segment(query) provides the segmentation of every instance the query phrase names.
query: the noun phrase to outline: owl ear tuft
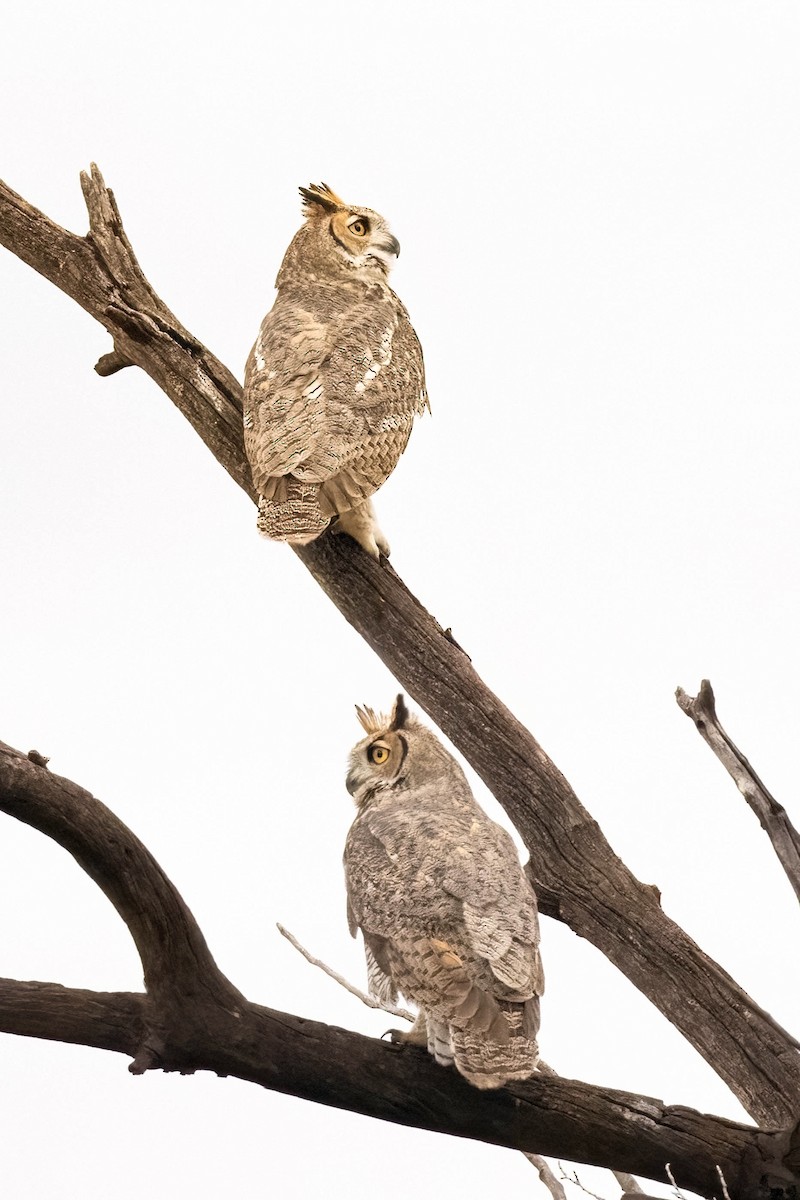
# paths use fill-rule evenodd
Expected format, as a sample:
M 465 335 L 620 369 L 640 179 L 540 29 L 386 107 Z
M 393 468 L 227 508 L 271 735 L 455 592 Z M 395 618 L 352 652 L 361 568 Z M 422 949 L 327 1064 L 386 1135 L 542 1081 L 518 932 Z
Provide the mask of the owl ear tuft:
M 376 714 L 372 708 L 365 706 L 356 705 L 356 713 L 360 724 L 367 734 L 371 735 L 381 732 L 385 725 L 385 720 Z
M 332 212 L 342 207 L 346 207 L 344 203 L 328 185 L 324 183 L 310 184 L 308 188 L 300 187 L 299 191 L 303 199 L 303 209 L 304 215 L 309 216 L 321 208 L 327 211 Z
M 391 715 L 389 728 L 395 731 L 403 728 L 409 716 L 409 711 L 405 703 L 403 694 L 398 694 Z

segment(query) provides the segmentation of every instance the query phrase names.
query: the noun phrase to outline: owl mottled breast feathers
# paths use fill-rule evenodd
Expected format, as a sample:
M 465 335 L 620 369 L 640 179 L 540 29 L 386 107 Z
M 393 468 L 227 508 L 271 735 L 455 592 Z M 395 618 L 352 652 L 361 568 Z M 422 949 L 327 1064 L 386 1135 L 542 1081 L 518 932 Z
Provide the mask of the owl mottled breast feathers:
M 432 732 L 411 716 L 395 729 L 371 715 L 374 727 L 351 754 L 348 786 L 359 808 L 347 839 L 344 858 L 351 932 L 361 928 L 365 944 L 371 990 L 380 995 L 398 991 L 420 1006 L 421 1017 L 412 1040 L 424 1040 L 439 1062 L 452 1063 L 476 1087 L 496 1087 L 531 1074 L 537 1062 L 536 1036 L 543 979 L 538 950 L 539 934 L 535 899 L 508 834 L 486 816 L 473 797 L 463 773 Z
M 244 403 L 245 443 L 259 497 L 259 529 L 269 537 L 299 543 L 312 541 L 336 518 L 340 528 L 356 537 L 371 554 L 388 553 L 388 547 L 374 521 L 369 497 L 386 481 L 407 443 L 415 416 L 427 405 L 422 352 L 404 307 L 385 280 L 400 247 L 382 217 L 370 210 L 347 207 L 325 184 L 302 190 L 307 220 L 288 248 L 277 280 L 278 298 L 265 319 L 246 366 Z

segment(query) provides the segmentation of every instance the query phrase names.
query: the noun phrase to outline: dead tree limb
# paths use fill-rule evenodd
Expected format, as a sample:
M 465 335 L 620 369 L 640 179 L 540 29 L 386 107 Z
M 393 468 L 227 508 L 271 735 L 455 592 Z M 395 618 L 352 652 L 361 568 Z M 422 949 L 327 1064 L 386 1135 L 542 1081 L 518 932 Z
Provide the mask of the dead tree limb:
M 782 1160 L 792 1151 L 788 1134 L 766 1132 L 643 1097 L 543 1075 L 493 1094 L 470 1087 L 456 1072 L 440 1068 L 425 1051 L 383 1042 L 249 1003 L 217 967 L 189 909 L 152 855 L 114 814 L 84 789 L 0 742 L 0 810 L 44 833 L 69 851 L 111 901 L 129 929 L 143 963 L 147 994 L 97 993 L 45 983 L 0 980 L 0 1031 L 81 1044 L 134 1056 L 130 1069 L 137 1074 L 153 1068 L 188 1073 L 206 1069 L 302 1098 L 415 1127 L 481 1140 L 510 1148 L 625 1170 L 664 1180 L 664 1164 L 670 1160 L 685 1186 L 710 1197 L 717 1183 L 716 1164 L 721 1164 L 729 1185 L 752 1197 L 799 1182 Z
M 545 1158 L 539 1155 L 526 1154 L 526 1158 L 537 1171 L 541 1182 L 549 1191 L 553 1200 L 567 1200 L 566 1193 L 561 1183 L 556 1177 Z
M 676 700 L 682 711 L 692 719 L 698 731 L 727 771 L 770 839 L 776 854 L 796 895 L 800 901 L 800 835 L 793 825 L 784 808 L 770 793 L 750 764 L 722 727 L 716 712 L 714 692 L 709 680 L 702 680 L 697 697 L 690 697 L 681 687 L 676 690 Z
M 238 484 L 254 499 L 250 470 L 242 442 L 241 387 L 230 371 L 185 329 L 149 285 L 127 240 L 112 191 L 106 188 L 96 165 L 80 177 L 89 214 L 90 232 L 83 238 L 61 228 L 0 180 L 0 242 L 64 292 L 107 329 L 114 341 L 114 352 L 102 357 L 96 368 L 101 375 L 109 375 L 127 365 L 139 365 L 168 396 L 196 430 L 202 426 L 207 447 Z
M 483 683 L 467 658 L 388 566 L 375 562 L 348 539 L 327 535 L 296 551 L 315 579 L 408 691 L 462 752 L 509 814 L 530 851 L 532 875 L 544 912 L 561 920 L 600 949 L 671 1021 L 719 1074 L 755 1119 L 764 1126 L 794 1126 L 800 1101 L 800 1060 L 791 1038 L 661 910 L 653 889 L 639 882 L 614 853 L 602 833 L 543 749 Z M 77 301 L 112 333 L 117 356 L 141 366 L 177 405 L 235 481 L 253 497 L 240 428 L 241 389 L 231 374 L 181 326 L 148 285 L 125 237 L 117 208 L 98 171 L 82 178 L 92 229 L 83 239 L 60 228 L 5 186 L 0 187 L 0 241 Z

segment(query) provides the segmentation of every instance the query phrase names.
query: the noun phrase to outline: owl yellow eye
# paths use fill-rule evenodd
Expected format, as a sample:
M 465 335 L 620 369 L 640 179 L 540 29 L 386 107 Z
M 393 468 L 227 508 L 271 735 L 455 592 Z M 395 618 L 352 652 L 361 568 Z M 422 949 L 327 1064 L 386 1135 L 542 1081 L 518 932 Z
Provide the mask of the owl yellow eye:
M 390 755 L 390 749 L 383 745 L 371 745 L 368 750 L 368 757 L 371 762 L 377 765 L 381 765 L 387 761 Z
M 359 237 L 365 236 L 368 232 L 369 227 L 367 222 L 359 217 L 347 226 L 350 232 Z

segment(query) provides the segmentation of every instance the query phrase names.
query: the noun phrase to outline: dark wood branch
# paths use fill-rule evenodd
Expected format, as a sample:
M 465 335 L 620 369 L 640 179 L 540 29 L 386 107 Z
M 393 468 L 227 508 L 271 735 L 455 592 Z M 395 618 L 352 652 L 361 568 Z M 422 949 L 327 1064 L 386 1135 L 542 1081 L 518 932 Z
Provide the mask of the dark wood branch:
M 242 1079 L 273 1090 L 412 1127 L 474 1139 L 525 1152 L 554 1156 L 606 1167 L 615 1166 L 664 1183 L 666 1161 L 683 1187 L 705 1196 L 713 1196 L 718 1183 L 715 1167 L 719 1162 L 734 1195 L 782 1200 L 797 1180 L 781 1163 L 790 1142 L 786 1135 L 765 1132 L 644 1097 L 563 1079 L 538 1077 L 495 1093 L 474 1090 L 455 1071 L 438 1067 L 424 1050 L 395 1045 L 245 1002 L 236 1015 L 212 1002 L 205 1004 L 202 1020 L 192 1020 L 188 1010 L 166 1028 L 156 1052 L 161 1069 L 190 1073 L 205 1070 Z M 0 1031 L 68 1041 L 131 1055 L 149 1003 L 146 997 L 123 993 L 90 993 L 47 984 L 0 980 Z
M 483 683 L 467 657 L 408 590 L 390 566 L 374 562 L 348 539 L 328 535 L 296 551 L 317 582 L 403 685 L 468 759 L 506 810 L 529 848 L 533 879 L 545 910 L 597 946 L 693 1044 L 759 1123 L 778 1126 L 793 1123 L 800 1101 L 800 1060 L 791 1040 L 660 908 L 656 889 L 639 882 L 619 859 L 544 750 Z M 113 334 L 118 353 L 139 365 L 164 388 L 228 472 L 253 497 L 239 422 L 241 392 L 231 374 L 184 330 L 147 284 L 124 236 L 118 210 L 95 167 L 85 185 L 93 229 L 86 240 L 65 232 L 7 188 L 0 189 L 0 241 L 73 297 Z
M 750 764 L 722 727 L 716 712 L 714 692 L 709 680 L 702 680 L 697 697 L 690 697 L 681 687 L 676 690 L 676 700 L 682 711 L 691 718 L 701 736 L 725 768 L 770 839 L 776 854 L 798 899 L 800 900 L 800 835 L 791 822 L 785 809 L 770 793 Z
M 501 1094 L 484 1094 L 466 1084 L 456 1072 L 440 1069 L 424 1051 L 412 1051 L 249 1003 L 219 971 L 186 904 L 148 851 L 110 810 L 78 785 L 53 773 L 32 758 L 0 742 L 0 809 L 47 835 L 69 851 L 114 904 L 134 938 L 145 968 L 148 995 L 88 992 L 46 983 L 0 981 L 0 1031 L 94 1046 L 133 1055 L 134 1074 L 154 1068 L 187 1072 L 209 1070 L 311 1100 L 406 1124 L 524 1150 L 628 1170 L 663 1180 L 663 1162 L 678 1163 L 685 1186 L 709 1195 L 714 1186 L 714 1163 L 724 1162 L 727 1178 L 745 1181 L 781 1178 L 786 1139 L 652 1100 L 544 1075 Z
M 148 1000 L 144 994 L 122 992 L 104 993 L 66 987 L 53 983 L 20 981 L 0 978 L 0 1031 L 4 1033 L 80 1045 L 124 1054 L 134 1058 L 146 1037 Z
M 800 1062 L 791 1039 L 661 910 L 656 889 L 640 883 L 616 856 L 598 826 L 537 741 L 488 688 L 465 655 L 455 647 L 387 563 L 379 565 L 345 539 L 328 535 L 297 552 L 338 608 L 469 761 L 510 816 L 531 854 L 530 872 L 544 912 L 563 921 L 596 946 L 675 1024 L 726 1082 L 757 1121 L 778 1124 L 792 1119 L 800 1101 Z
M 244 999 L 219 970 L 191 913 L 152 855 L 110 810 L 79 786 L 49 770 L 0 741 L 0 810 L 47 835 L 68 851 L 111 901 L 132 935 L 142 962 L 146 987 L 153 1004 L 153 1012 L 162 1015 L 193 1001 L 199 987 L 210 993 L 216 1003 L 235 1011 Z

